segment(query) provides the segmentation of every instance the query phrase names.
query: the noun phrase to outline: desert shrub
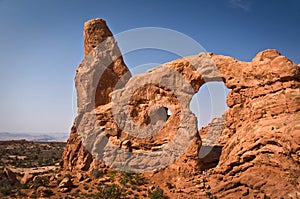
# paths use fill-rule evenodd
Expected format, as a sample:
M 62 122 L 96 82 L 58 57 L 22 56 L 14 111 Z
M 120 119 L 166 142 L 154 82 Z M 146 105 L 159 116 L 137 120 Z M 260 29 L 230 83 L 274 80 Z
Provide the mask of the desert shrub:
M 38 159 L 38 166 L 43 166 L 43 161 L 40 159 Z
M 121 175 L 120 184 L 124 185 L 128 183 L 132 184 L 132 181 L 131 174 L 126 172 L 121 172 Z
M 103 174 L 104 173 L 100 170 L 96 168 L 94 168 L 91 173 L 92 177 L 94 178 L 98 178 L 102 176 Z
M 167 185 L 168 189 L 173 189 L 174 188 L 174 184 L 173 186 L 172 184 L 168 182 Z
M 117 172 L 116 171 L 112 171 L 107 174 L 107 175 L 110 179 L 111 182 L 114 182 L 115 180 L 115 176 L 116 178 Z
M 21 196 L 19 197 L 23 196 L 26 196 L 21 190 L 19 187 L 16 191 L 16 196 Z
M 94 196 L 94 199 L 119 199 L 121 197 L 122 191 L 119 186 L 115 184 L 110 184 L 112 185 L 107 185 Z
M 48 186 L 49 182 L 49 178 L 46 176 L 37 176 L 33 183 L 33 188 L 36 189 L 41 186 L 46 186 L 44 187 Z
M 63 179 L 58 179 L 56 182 L 57 187 L 61 182 Z
M 89 186 L 87 185 L 83 185 L 83 188 L 86 190 L 90 189 L 89 188 Z
M 8 178 L 4 177 L 1 179 L 0 180 L 0 196 L 6 196 L 11 195 L 12 193 L 15 189 L 19 189 L 21 186 L 19 182 L 10 181 Z M 1 172 L 0 170 L 0 175 L 2 175 Z M 3 197 L 0 197 L 1 198 Z
M 28 189 L 28 187 L 29 189 L 28 184 L 21 184 L 20 187 L 22 189 Z
M 31 198 L 35 198 L 33 199 L 37 198 L 37 194 L 35 193 L 33 193 L 30 197 Z
M 72 176 L 72 175 L 68 173 L 64 175 L 64 178 L 70 178 L 71 180 Z
M 132 184 L 130 185 L 135 185 L 139 186 L 145 184 L 146 182 L 146 181 L 142 175 L 137 173 L 133 174 L 132 173 L 122 172 L 121 175 L 120 183 L 123 185 L 127 184 L 128 183 Z
M 206 192 L 206 197 L 210 198 L 212 196 L 211 192 Z
M 10 195 L 13 189 L 13 187 L 9 184 L 3 184 L 0 188 L 0 195 L 5 196 L 6 196 Z
M 133 176 L 133 180 L 134 184 L 139 186 L 147 183 L 145 179 L 141 174 L 135 173 Z
M 134 185 L 130 188 L 133 190 L 138 190 L 138 187 L 135 185 Z
M 212 195 L 212 193 L 210 192 L 206 192 L 206 197 L 212 199 L 217 199 L 217 197 Z
M 158 187 L 157 189 L 153 191 L 148 193 L 148 197 L 151 199 L 165 199 L 168 197 L 164 196 L 164 192 L 163 189 L 162 189 Z
M 80 189 L 76 189 L 74 193 L 71 193 L 71 197 L 72 196 L 75 198 L 81 198 L 79 197 L 80 195 L 80 191 L 81 193 Z

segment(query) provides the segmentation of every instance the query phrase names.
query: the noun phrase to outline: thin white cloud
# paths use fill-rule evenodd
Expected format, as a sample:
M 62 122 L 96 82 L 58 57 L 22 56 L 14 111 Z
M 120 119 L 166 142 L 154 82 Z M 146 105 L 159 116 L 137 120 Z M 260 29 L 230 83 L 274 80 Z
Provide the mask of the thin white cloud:
M 246 11 L 250 11 L 251 9 L 251 4 L 250 0 L 229 0 L 230 6 L 234 8 L 238 8 L 242 9 Z

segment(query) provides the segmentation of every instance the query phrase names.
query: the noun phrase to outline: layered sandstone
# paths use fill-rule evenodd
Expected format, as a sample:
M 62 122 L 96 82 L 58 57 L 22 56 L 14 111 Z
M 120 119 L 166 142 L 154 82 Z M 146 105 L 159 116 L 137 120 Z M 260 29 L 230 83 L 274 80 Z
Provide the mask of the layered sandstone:
M 173 181 L 177 186 L 182 188 L 180 193 L 172 194 L 172 197 L 184 198 L 186 193 L 193 198 L 200 198 L 205 196 L 200 191 L 208 192 L 218 198 L 263 198 L 267 197 L 274 198 L 299 198 L 300 168 L 299 164 L 300 150 L 300 133 L 299 129 L 300 113 L 300 78 L 299 67 L 287 58 L 283 56 L 276 50 L 266 50 L 257 54 L 251 62 L 243 62 L 227 56 L 217 55 L 211 53 L 207 54 L 220 72 L 221 77 L 227 87 L 232 89 L 228 95 L 227 100 L 228 109 L 222 118 L 218 118 L 208 125 L 200 130 L 202 145 L 199 155 L 200 168 L 207 171 L 204 176 L 194 176 L 183 182 Z M 161 177 L 167 178 L 168 173 L 157 175 L 157 180 Z M 191 184 L 189 179 L 194 179 Z M 198 186 L 202 187 L 199 192 Z M 199 186 L 196 182 L 201 182 Z
M 299 68 L 291 61 L 279 53 L 275 50 L 267 50 L 260 53 L 249 63 L 243 63 L 231 60 L 233 58 L 215 56 L 211 57 L 221 70 L 223 65 L 232 66 L 236 71 L 234 72 L 236 77 L 243 77 L 238 79 L 232 78 L 224 82 L 232 89 L 227 98 L 227 103 L 229 108 L 226 112 L 226 118 L 225 127 L 223 131 L 218 144 L 223 145 L 222 154 L 219 162 L 216 168 L 210 171 L 210 186 L 213 187 L 212 192 L 217 196 L 221 198 L 231 198 L 239 196 L 246 198 L 260 197 L 281 198 L 295 198 L 299 197 L 300 168 L 299 164 L 300 152 L 300 132 L 299 128 L 300 114 L 300 79 Z
M 300 128 L 299 124 L 300 114 L 300 74 L 298 66 L 275 50 L 266 50 L 257 54 L 251 62 L 243 62 L 231 57 L 206 53 L 183 58 L 164 64 L 148 71 L 144 74 L 131 77 L 121 55 L 118 47 L 104 21 L 99 19 L 85 24 L 85 58 L 78 68 L 75 79 L 78 96 L 78 115 L 74 123 L 61 163 L 62 169 L 75 171 L 88 170 L 100 165 L 120 168 L 131 167 L 132 171 L 148 171 L 157 168 L 164 170 L 155 174 L 152 179 L 160 184 L 163 178 L 182 188 L 178 193 L 169 193 L 173 197 L 184 197 L 188 193 L 190 198 L 198 198 L 208 191 L 219 198 L 248 198 L 268 196 L 272 198 L 289 197 L 294 198 L 299 197 L 300 171 Z M 202 85 L 210 81 L 223 81 L 231 90 L 227 98 L 228 109 L 222 119 L 218 119 L 197 133 L 196 118 L 189 109 L 189 101 Z M 207 184 L 200 190 L 190 179 L 204 178 L 198 173 L 208 168 L 205 178 Z M 182 182 L 178 182 L 179 176 L 189 179 Z M 173 113 L 168 115 L 168 109 Z M 203 147 L 208 147 L 206 153 Z

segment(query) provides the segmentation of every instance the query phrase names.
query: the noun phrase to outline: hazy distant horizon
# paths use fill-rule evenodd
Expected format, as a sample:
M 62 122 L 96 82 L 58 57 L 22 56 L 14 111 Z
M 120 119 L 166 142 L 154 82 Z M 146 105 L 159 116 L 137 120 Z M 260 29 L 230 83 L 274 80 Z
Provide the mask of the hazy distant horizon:
M 20 133 L 4 132 L 0 132 L 0 141 L 4 141 L 21 140 L 25 139 L 25 140 L 29 141 L 48 142 L 66 142 L 69 136 L 69 133 L 66 132 L 62 133 L 53 132 L 51 133 Z
M 56 134 L 68 134 L 71 132 L 21 132 L 23 131 L 16 132 L 12 132 L 2 131 L 4 132 L 0 132 L 0 134 L 6 133 L 13 134 L 23 134 L 36 135 L 34 134 L 39 135 L 51 133 Z

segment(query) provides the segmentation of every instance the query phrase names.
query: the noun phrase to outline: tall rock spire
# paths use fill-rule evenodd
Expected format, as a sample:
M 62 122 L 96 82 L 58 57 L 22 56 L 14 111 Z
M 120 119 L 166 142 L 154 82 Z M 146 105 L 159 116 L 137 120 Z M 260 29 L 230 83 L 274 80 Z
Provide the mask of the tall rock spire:
M 105 20 L 98 18 L 97 19 L 93 19 L 88 21 L 84 23 L 84 56 L 86 56 L 96 47 L 108 37 L 113 36 L 112 32 L 109 29 L 107 25 Z
M 83 112 L 89 111 L 99 106 L 108 104 L 111 100 L 109 94 L 114 90 L 116 86 L 119 88 L 125 84 L 131 76 L 130 72 L 124 62 L 120 51 L 113 37 L 112 33 L 106 24 L 105 20 L 97 18 L 86 22 L 84 25 L 84 53 L 85 57 L 81 64 L 77 67 L 75 81 L 77 91 L 78 107 L 78 114 L 71 129 L 71 133 L 64 151 L 62 157 L 60 164 L 63 170 L 89 170 L 92 164 L 98 164 L 82 142 L 80 133 L 78 133 L 78 129 L 76 124 Z M 87 70 L 92 71 L 101 71 L 103 72 L 96 77 L 84 79 L 85 83 L 83 85 L 80 74 Z M 88 93 L 90 94 L 88 98 L 86 98 L 86 94 L 83 90 L 87 87 L 85 86 L 93 86 L 93 93 Z M 109 51 L 110 53 L 102 56 L 102 51 Z M 93 64 L 93 60 L 97 60 L 99 64 Z M 105 60 L 111 60 L 107 64 Z M 83 100 L 80 99 L 89 99 L 89 101 Z M 94 75 L 96 73 L 90 72 Z

